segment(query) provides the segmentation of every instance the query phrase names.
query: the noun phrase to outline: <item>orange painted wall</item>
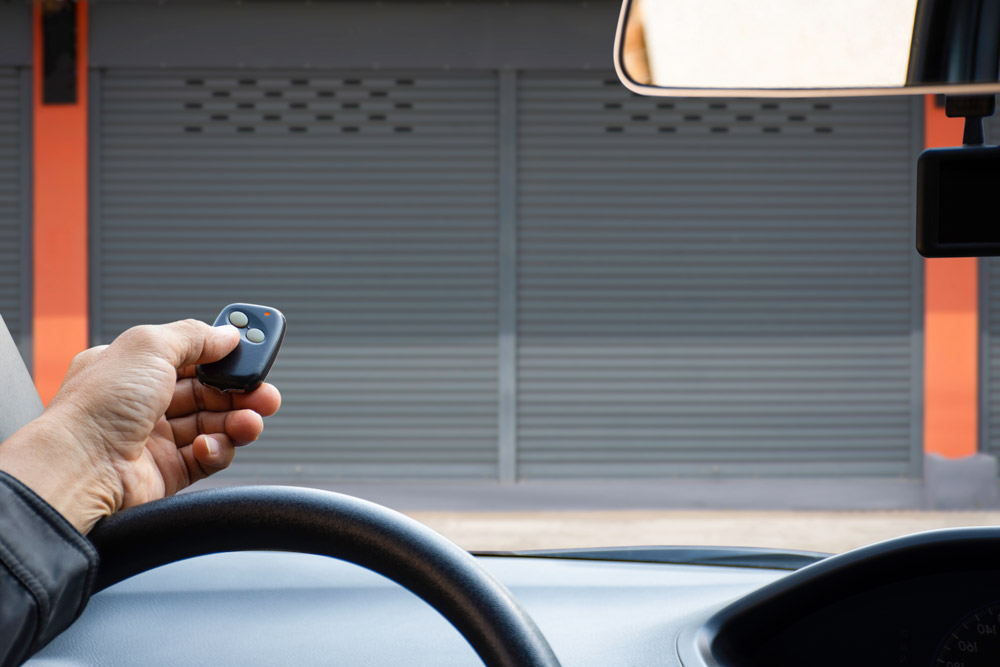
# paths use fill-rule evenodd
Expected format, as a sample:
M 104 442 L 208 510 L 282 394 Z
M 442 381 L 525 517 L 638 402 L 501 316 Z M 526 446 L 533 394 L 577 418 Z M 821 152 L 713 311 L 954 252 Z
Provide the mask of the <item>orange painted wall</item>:
M 73 356 L 88 346 L 87 133 L 87 3 L 78 2 L 78 101 L 72 105 L 46 105 L 42 103 L 42 70 L 41 8 L 35 2 L 34 29 L 34 111 L 33 134 L 34 280 L 33 297 L 34 379 L 43 401 L 47 402 L 56 392 Z
M 925 401 L 924 432 L 925 452 L 955 458 L 971 455 L 978 451 L 978 260 L 974 258 L 925 259 Z M 925 147 L 961 146 L 964 120 L 946 118 L 944 108 L 936 105 L 934 96 L 925 96 Z

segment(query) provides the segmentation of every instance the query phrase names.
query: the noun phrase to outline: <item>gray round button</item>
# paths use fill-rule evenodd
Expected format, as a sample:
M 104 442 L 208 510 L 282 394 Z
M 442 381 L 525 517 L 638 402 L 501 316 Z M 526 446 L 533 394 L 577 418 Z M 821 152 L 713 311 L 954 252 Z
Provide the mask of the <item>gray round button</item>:
M 248 323 L 248 319 L 247 315 L 242 312 L 238 311 L 232 311 L 229 316 L 229 322 L 235 326 L 241 328 L 246 327 Z
M 265 339 L 265 335 L 263 331 L 255 328 L 252 328 L 247 331 L 247 339 L 252 342 L 257 343 L 262 343 Z

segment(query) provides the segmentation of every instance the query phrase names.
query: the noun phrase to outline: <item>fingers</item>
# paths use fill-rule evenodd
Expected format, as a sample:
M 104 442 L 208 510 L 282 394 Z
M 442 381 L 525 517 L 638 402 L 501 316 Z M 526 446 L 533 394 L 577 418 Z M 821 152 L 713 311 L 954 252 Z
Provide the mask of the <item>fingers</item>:
M 177 381 L 172 399 L 165 414 L 169 418 L 179 417 L 201 411 L 225 412 L 231 410 L 250 409 L 262 416 L 272 416 L 281 406 L 281 395 L 275 386 L 265 383 L 252 392 L 246 394 L 230 393 L 223 393 L 207 387 L 193 378 L 185 378 Z
M 228 467 L 232 462 L 235 456 L 235 443 L 224 433 L 215 433 L 207 435 L 201 435 L 191 444 L 178 450 L 188 470 L 189 483 L 194 483 Z
M 201 435 L 220 433 L 227 435 L 235 446 L 245 445 L 256 440 L 263 431 L 263 420 L 259 414 L 251 410 L 238 410 L 229 412 L 199 412 L 169 420 L 168 422 L 172 430 L 174 442 L 179 448 L 192 443 Z
M 189 319 L 161 325 L 145 325 L 131 328 L 116 339 L 115 343 L 126 347 L 154 353 L 167 361 L 177 368 L 220 360 L 235 348 L 239 341 L 238 329 L 230 325 L 215 327 L 194 319 Z

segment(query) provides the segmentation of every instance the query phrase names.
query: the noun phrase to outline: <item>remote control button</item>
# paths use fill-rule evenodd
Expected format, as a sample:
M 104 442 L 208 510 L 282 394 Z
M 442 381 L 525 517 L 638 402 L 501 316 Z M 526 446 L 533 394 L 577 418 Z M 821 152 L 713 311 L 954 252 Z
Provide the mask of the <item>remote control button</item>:
M 247 339 L 252 342 L 257 343 L 262 343 L 265 339 L 265 335 L 263 331 L 259 329 L 253 328 L 247 331 Z
M 229 318 L 230 323 L 239 328 L 246 327 L 248 323 L 248 319 L 247 315 L 242 312 L 238 311 L 234 311 L 230 313 Z

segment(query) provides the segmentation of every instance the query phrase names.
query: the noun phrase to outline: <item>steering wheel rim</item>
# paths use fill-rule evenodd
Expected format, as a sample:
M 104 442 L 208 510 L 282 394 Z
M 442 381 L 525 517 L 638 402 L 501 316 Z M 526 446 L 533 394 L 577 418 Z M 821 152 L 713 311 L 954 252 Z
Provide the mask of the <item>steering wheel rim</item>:
M 88 536 L 101 555 L 95 590 L 101 590 L 134 575 L 165 564 L 200 555 L 237 551 L 286 551 L 326 555 L 373 570 L 411 591 L 441 613 L 466 639 L 488 667 L 559 667 L 558 659 L 532 619 L 508 591 L 467 552 L 421 523 L 380 505 L 346 495 L 298 487 L 260 486 L 222 488 L 184 494 L 125 510 L 100 522 Z

